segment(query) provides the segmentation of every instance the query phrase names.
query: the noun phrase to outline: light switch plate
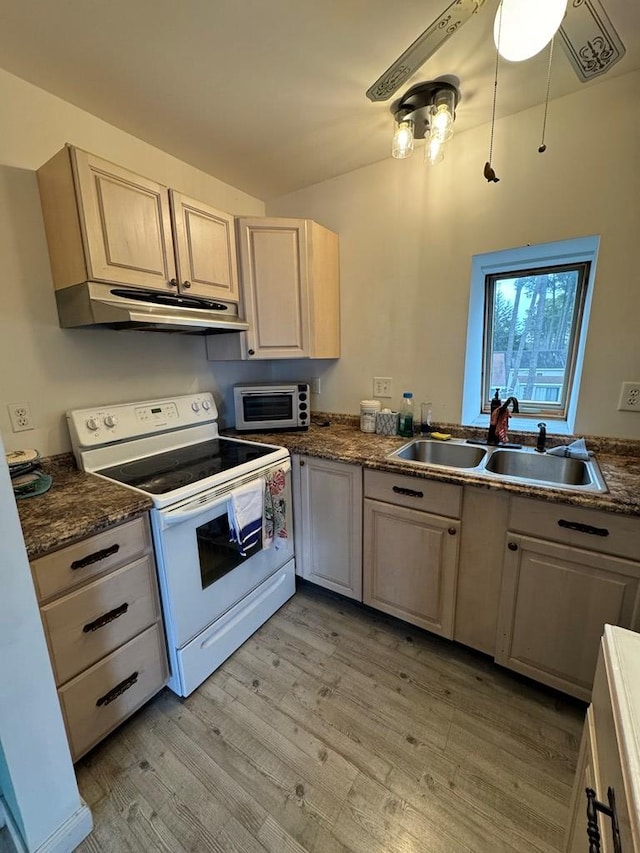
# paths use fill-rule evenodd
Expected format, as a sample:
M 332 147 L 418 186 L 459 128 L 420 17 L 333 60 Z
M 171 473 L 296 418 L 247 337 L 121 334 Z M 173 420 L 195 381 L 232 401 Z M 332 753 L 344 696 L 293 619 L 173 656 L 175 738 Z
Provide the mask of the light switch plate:
M 377 398 L 379 397 L 388 398 L 392 397 L 392 377 L 374 377 L 373 384 L 373 396 Z

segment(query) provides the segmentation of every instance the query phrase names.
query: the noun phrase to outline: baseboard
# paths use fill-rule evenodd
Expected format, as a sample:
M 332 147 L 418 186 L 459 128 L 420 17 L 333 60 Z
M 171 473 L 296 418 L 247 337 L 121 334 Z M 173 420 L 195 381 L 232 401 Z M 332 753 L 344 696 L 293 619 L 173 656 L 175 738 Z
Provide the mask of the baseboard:
M 0 796 L 0 828 L 5 824 L 15 848 L 16 853 L 71 853 L 91 833 L 93 826 L 92 816 L 89 808 L 81 798 L 81 806 L 50 836 L 37 848 L 30 852 L 13 820 L 11 813 Z
M 80 807 L 50 836 L 32 853 L 70 853 L 92 832 L 93 824 L 91 811 L 82 798 Z

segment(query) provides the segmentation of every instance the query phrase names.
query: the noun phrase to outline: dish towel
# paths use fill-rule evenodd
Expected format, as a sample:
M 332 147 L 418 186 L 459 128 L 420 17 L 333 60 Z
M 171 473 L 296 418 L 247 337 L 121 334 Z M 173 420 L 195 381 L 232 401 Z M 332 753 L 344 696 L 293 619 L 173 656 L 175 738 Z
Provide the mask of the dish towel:
M 265 477 L 263 536 L 263 547 L 267 548 L 274 544 L 275 549 L 281 548 L 288 537 L 286 523 L 286 499 L 284 493 L 286 481 L 285 473 L 281 468 Z
M 228 519 L 230 531 L 230 541 L 236 543 L 241 556 L 247 556 L 247 552 L 254 548 L 259 542 L 262 531 L 265 484 L 264 478 L 259 478 L 232 491 L 229 496 L 228 513 Z
M 580 438 L 567 445 L 557 446 L 546 451 L 548 455 L 554 455 L 576 459 L 584 461 L 588 461 L 590 457 L 594 455 L 592 451 L 586 450 L 585 438 Z

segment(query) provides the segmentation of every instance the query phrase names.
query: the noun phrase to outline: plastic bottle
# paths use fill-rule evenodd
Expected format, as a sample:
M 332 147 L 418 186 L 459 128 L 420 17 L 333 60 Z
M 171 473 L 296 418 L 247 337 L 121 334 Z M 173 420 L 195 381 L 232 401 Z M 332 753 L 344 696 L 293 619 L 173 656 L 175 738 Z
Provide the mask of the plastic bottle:
M 376 421 L 376 413 L 380 411 L 381 407 L 380 401 L 374 400 L 362 400 L 360 403 L 360 431 L 367 433 L 375 433 Z
M 414 418 L 413 395 L 411 392 L 403 392 L 403 398 L 399 420 L 398 435 L 405 437 L 413 437 L 414 431 Z

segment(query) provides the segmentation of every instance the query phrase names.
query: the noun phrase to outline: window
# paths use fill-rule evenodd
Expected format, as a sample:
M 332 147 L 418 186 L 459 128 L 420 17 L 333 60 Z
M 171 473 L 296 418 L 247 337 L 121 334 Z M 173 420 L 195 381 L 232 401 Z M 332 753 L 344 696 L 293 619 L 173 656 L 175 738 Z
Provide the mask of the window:
M 488 425 L 491 398 L 497 388 L 499 397 L 516 396 L 520 405 L 520 416 L 512 420 L 513 429 L 535 430 L 540 419 L 551 422 L 548 426 L 555 432 L 571 433 L 573 429 L 589 316 L 599 238 L 591 237 L 557 243 L 531 246 L 473 257 L 462 419 L 463 425 Z

